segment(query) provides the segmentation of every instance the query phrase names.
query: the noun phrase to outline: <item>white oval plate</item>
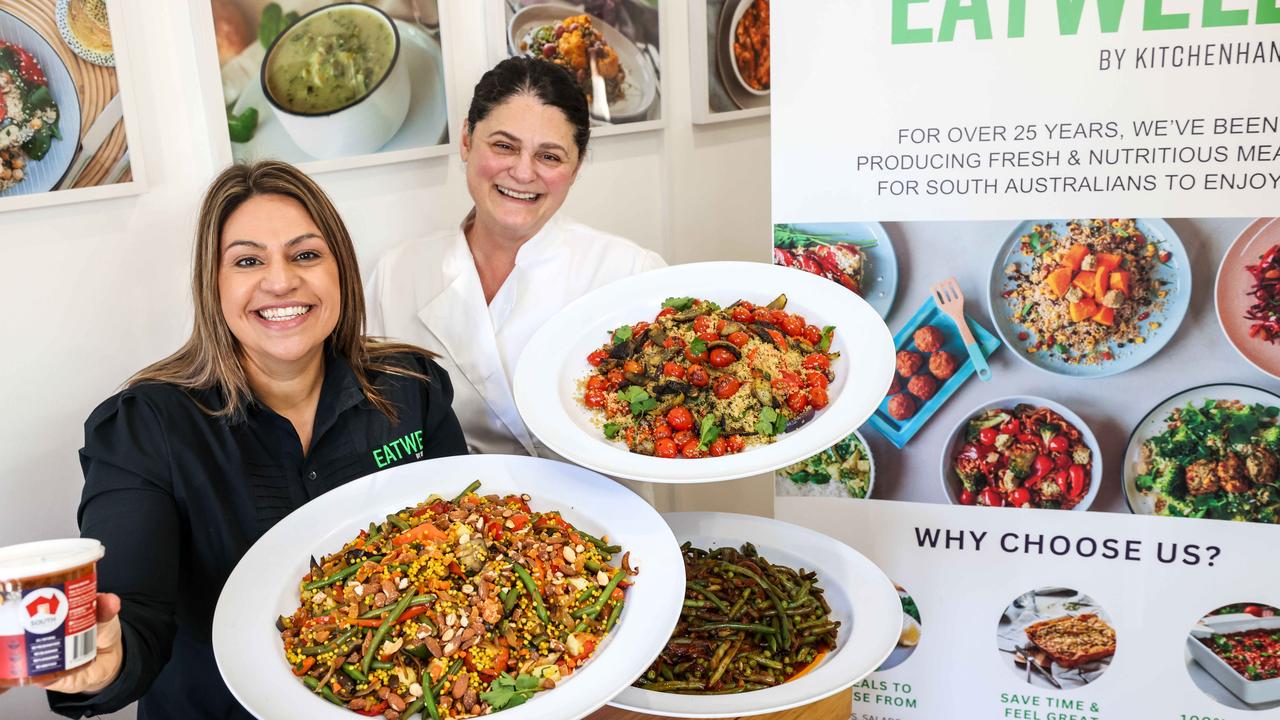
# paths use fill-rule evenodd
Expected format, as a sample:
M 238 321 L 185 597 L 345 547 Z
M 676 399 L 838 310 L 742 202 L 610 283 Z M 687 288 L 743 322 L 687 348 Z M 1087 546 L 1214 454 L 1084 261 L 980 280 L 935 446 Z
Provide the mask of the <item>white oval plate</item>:
M 726 480 L 772 471 L 826 449 L 862 425 L 881 402 L 895 370 L 893 337 L 874 307 L 836 283 L 796 269 L 755 262 L 710 262 L 678 265 L 632 276 L 598 289 L 569 304 L 539 329 L 520 356 L 514 376 L 513 391 L 519 413 L 527 426 L 546 446 L 569 460 L 611 476 L 661 483 L 690 483 Z M 696 459 L 666 459 L 631 453 L 622 442 L 605 439 L 594 415 L 578 402 L 577 383 L 592 370 L 585 358 L 606 340 L 611 329 L 653 319 L 665 298 L 695 296 L 727 306 L 739 299 L 765 305 L 781 293 L 788 295 L 787 311 L 800 313 L 812 324 L 837 326 L 830 350 L 841 354 L 831 365 L 837 377 L 828 388 L 830 403 L 809 423 L 767 445 L 756 446 L 738 454 Z
M 553 690 L 540 693 L 521 706 L 501 712 L 504 720 L 531 720 L 539 718 L 580 718 L 595 710 L 638 677 L 661 650 L 677 620 L 684 596 L 683 566 L 677 542 L 661 516 L 630 490 L 595 473 L 559 462 L 520 456 L 483 455 L 442 458 L 403 466 L 366 476 L 326 493 L 293 512 L 261 537 L 238 563 L 219 596 L 211 634 L 218 668 L 232 693 L 243 706 L 259 718 L 302 717 L 337 720 L 350 720 L 356 715 L 309 692 L 292 673 L 274 624 L 279 615 L 292 613 L 298 605 L 298 583 L 308 569 L 310 557 L 334 552 L 373 520 L 425 500 L 432 493 L 451 498 L 479 478 L 483 494 L 529 493 L 534 510 L 560 510 L 566 520 L 597 536 L 605 535 L 631 553 L 631 563 L 640 570 L 618 623 L 591 660 Z
M 713 512 L 664 513 L 677 539 L 705 549 L 753 543 L 761 556 L 773 563 L 815 571 L 834 618 L 840 622 L 836 649 L 825 656 L 816 668 L 787 683 L 767 689 L 729 695 L 696 695 L 656 692 L 628 686 L 608 704 L 626 710 L 663 716 L 697 718 L 738 717 L 774 712 L 813 703 L 849 687 L 877 669 L 895 648 L 901 631 L 902 607 L 895 587 L 879 567 L 846 544 L 804 527 L 763 517 Z
M 1164 432 L 1168 427 L 1167 418 L 1174 409 L 1192 403 L 1198 408 L 1207 400 L 1236 400 L 1248 404 L 1259 403 L 1268 406 L 1280 406 L 1280 396 L 1270 391 L 1242 384 L 1221 383 L 1197 386 L 1178 393 L 1163 401 L 1148 412 L 1131 433 L 1125 451 L 1123 462 L 1123 488 L 1130 511 L 1136 514 L 1156 515 L 1157 493 L 1149 493 L 1139 490 L 1136 485 L 1141 458 L 1141 447 L 1148 440 Z

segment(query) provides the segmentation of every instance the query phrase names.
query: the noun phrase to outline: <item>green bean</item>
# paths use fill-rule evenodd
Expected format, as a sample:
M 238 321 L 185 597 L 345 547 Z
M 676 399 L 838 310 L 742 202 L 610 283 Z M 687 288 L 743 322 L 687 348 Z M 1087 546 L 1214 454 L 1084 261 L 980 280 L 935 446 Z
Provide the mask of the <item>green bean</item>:
M 345 707 L 346 703 L 341 699 L 329 688 L 328 683 L 321 684 L 319 679 L 309 676 L 304 676 L 303 681 L 306 686 L 314 691 L 319 688 L 320 694 L 327 700 L 337 705 Z
M 336 583 L 356 573 L 363 564 L 364 560 L 359 560 L 354 563 L 335 572 L 330 575 L 320 579 L 312 581 L 304 585 L 304 590 L 316 590 Z
M 535 611 L 541 621 L 546 625 L 550 625 L 550 620 L 541 595 L 532 577 L 529 573 L 527 569 L 517 563 L 513 563 L 512 567 L 528 592 L 534 604 Z
M 366 547 L 376 542 L 383 534 L 381 526 L 370 521 L 368 532 L 368 535 L 366 539 Z
M 420 606 L 429 604 L 437 599 L 437 595 L 428 593 L 415 597 L 410 603 L 408 607 Z M 371 619 L 379 616 L 392 610 L 394 606 L 385 606 L 370 610 L 358 616 L 359 619 Z
M 371 668 L 375 670 L 389 670 L 395 668 L 395 663 L 387 661 L 375 660 L 371 664 Z
M 725 614 L 730 614 L 730 607 L 717 596 L 708 589 L 700 584 L 695 582 L 686 582 L 687 589 L 697 593 L 713 604 Z
M 609 546 L 602 540 L 581 529 L 575 527 L 574 530 L 578 535 L 602 551 L 605 551 Z
M 595 609 L 593 615 L 597 614 L 601 611 L 611 595 L 626 574 L 624 570 L 619 569 L 605 586 L 595 604 L 589 607 Z
M 378 652 L 379 647 L 389 631 L 399 617 L 416 596 L 412 593 L 406 593 L 397 603 L 378 628 L 361 663 L 361 670 L 367 674 L 371 664 Z
M 429 674 L 425 669 L 422 674 L 420 684 L 423 689 L 423 693 L 424 707 L 432 720 L 440 720 L 440 716 L 436 701 L 437 691 L 433 689 Z M 441 678 L 442 681 L 448 676 L 446 675 Z
M 303 655 L 308 655 L 313 656 L 323 654 L 327 652 L 334 651 L 358 632 L 359 628 L 353 627 L 343 633 L 336 639 L 324 644 L 304 647 L 298 651 Z
M 770 659 L 760 654 L 752 654 L 747 656 L 753 661 L 758 664 L 767 667 L 780 670 L 783 669 L 783 664 Z
M 606 634 L 610 631 L 619 618 L 623 608 L 624 601 L 620 601 L 615 604 L 606 621 L 603 632 Z
M 590 559 L 584 560 L 584 568 L 593 573 L 599 572 L 604 567 L 600 562 Z
M 476 480 L 471 483 L 451 501 L 455 504 L 469 494 L 477 490 L 481 485 L 480 480 Z
M 671 692 L 681 690 L 705 690 L 705 684 L 699 681 L 693 681 L 684 680 L 680 681 L 669 681 L 652 683 L 640 686 L 645 689 L 660 692 Z
M 345 663 L 341 665 L 341 670 L 357 683 L 368 683 L 368 677 L 355 666 L 349 663 Z
M 395 514 L 391 514 L 387 516 L 387 520 L 389 521 L 402 531 L 406 531 L 410 529 L 409 523 Z
M 444 687 L 447 682 L 449 677 L 454 676 L 461 667 L 464 661 L 460 658 L 453 661 L 446 672 L 441 677 L 434 686 L 433 693 L 438 695 Z
M 515 585 L 507 590 L 507 594 L 503 599 L 503 612 L 504 616 L 510 613 L 517 603 L 522 592 L 523 585 Z

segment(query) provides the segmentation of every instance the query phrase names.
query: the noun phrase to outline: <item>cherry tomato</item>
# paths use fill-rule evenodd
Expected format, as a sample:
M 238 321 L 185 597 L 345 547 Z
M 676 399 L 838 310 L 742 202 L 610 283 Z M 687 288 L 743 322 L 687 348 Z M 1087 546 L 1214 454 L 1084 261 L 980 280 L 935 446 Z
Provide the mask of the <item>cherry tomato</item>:
M 727 444 L 724 438 L 718 437 L 709 445 L 709 452 L 712 457 L 719 457 L 725 455 L 728 449 Z
M 750 340 L 750 336 L 746 333 L 741 331 L 733 332 L 727 337 L 727 341 L 740 348 L 745 346 Z
M 587 381 L 587 388 L 593 390 L 604 390 L 607 385 L 607 381 L 604 376 L 594 375 Z
M 1068 493 L 1071 498 L 1080 498 L 1086 486 L 1087 479 L 1084 467 L 1079 464 L 1071 464 L 1068 469 L 1068 476 L 1070 484 L 1070 492 Z
M 1247 605 L 1243 610 L 1244 613 L 1257 617 L 1263 617 L 1263 612 L 1261 607 L 1257 605 Z
M 713 327 L 711 318 L 706 315 L 699 315 L 694 319 L 693 327 L 695 334 L 702 334 L 710 332 Z
M 822 332 L 817 326 L 811 325 L 807 325 L 804 330 L 803 336 L 806 341 L 815 346 L 821 342 L 822 336 Z
M 602 349 L 597 349 L 588 355 L 587 358 L 588 363 L 594 367 L 598 367 L 602 363 L 604 359 L 608 358 L 608 352 Z
M 806 356 L 802 362 L 802 368 L 809 370 L 827 370 L 830 366 L 830 360 L 826 354 L 820 353 L 813 353 Z
M 676 433 L 671 437 L 678 447 L 682 447 L 691 440 L 695 439 L 693 432 L 689 430 L 683 430 Z
M 1054 455 L 1055 467 L 1060 470 L 1066 470 L 1072 463 L 1071 457 L 1068 454 L 1062 453 Z
M 1058 470 L 1050 477 L 1058 486 L 1063 495 L 1069 495 L 1070 483 L 1069 478 L 1067 473 L 1061 470 Z
M 669 361 L 664 364 L 663 371 L 663 375 L 679 379 L 683 379 L 686 374 L 685 368 L 677 363 Z
M 734 453 L 741 452 L 746 447 L 746 441 L 744 437 L 740 435 L 729 435 L 726 442 L 730 453 Z
M 707 352 L 705 349 L 700 353 L 696 353 L 692 352 L 692 347 L 687 347 L 684 351 L 685 358 L 692 363 L 699 363 L 706 362 L 708 358 Z
M 663 317 L 677 313 L 675 309 L 671 307 L 664 308 L 657 314 L 656 319 L 660 319 Z
M 963 505 L 973 505 L 975 502 L 975 497 L 972 491 L 964 487 L 959 494 L 959 502 Z
M 691 412 L 683 406 L 677 405 L 669 410 L 666 417 L 668 423 L 672 429 L 679 431 L 685 431 L 690 430 L 693 426 L 693 418 Z
M 1036 456 L 1034 463 L 1034 471 L 1036 475 L 1044 476 L 1054 469 L 1054 463 L 1052 459 L 1046 455 L 1041 454 Z
M 998 433 L 994 427 L 981 428 L 978 437 L 981 444 L 986 445 L 992 445 L 995 443 Z
M 709 343 L 718 341 L 720 337 L 717 332 L 711 331 L 696 334 L 697 338 Z
M 642 321 L 632 326 L 633 336 L 638 336 L 650 327 L 650 323 Z
M 798 337 L 803 336 L 805 327 L 802 319 L 797 316 L 791 315 L 784 318 L 780 325 L 783 331 L 790 337 Z
M 809 403 L 816 409 L 821 409 L 827 405 L 829 401 L 827 392 L 824 387 L 815 386 L 809 388 L 807 392 Z
M 623 367 L 624 373 L 639 374 L 643 372 L 643 366 L 636 360 L 629 359 L 624 362 Z
M 713 389 L 714 395 L 719 399 L 728 399 L 737 393 L 742 384 L 736 379 L 730 376 L 725 375 L 718 378 L 715 382 Z
M 708 372 L 702 365 L 695 364 L 689 366 L 686 372 L 685 379 L 692 385 L 698 387 L 703 387 L 707 386 L 710 380 Z
M 701 458 L 706 456 L 706 451 L 701 449 L 697 439 L 691 439 L 682 446 L 681 455 L 686 458 L 692 459 Z
M 602 408 L 605 404 L 605 394 L 600 390 L 592 390 L 588 389 L 584 396 L 584 404 L 589 408 Z
M 1032 444 L 1039 448 L 1043 448 L 1043 442 L 1039 436 L 1028 433 L 1022 433 L 1018 435 L 1018 439 L 1020 442 Z
M 752 319 L 756 322 L 770 322 L 771 313 L 772 311 L 767 308 L 761 307 L 753 310 L 752 315 Z
M 784 321 L 787 319 L 788 315 L 784 310 L 778 309 L 769 311 L 769 322 L 774 325 L 781 327 Z
M 770 384 L 775 394 L 784 397 L 789 396 L 798 389 L 799 384 L 793 380 L 784 376 L 774 377 Z
M 1011 418 L 1002 425 L 1000 429 L 1000 433 L 1017 436 L 1021 430 L 1021 425 L 1019 421 Z
M 1059 434 L 1051 437 L 1047 444 L 1048 450 L 1054 453 L 1061 453 L 1067 451 L 1070 443 L 1068 439 L 1065 435 Z
M 767 332 L 773 342 L 781 349 L 786 349 L 787 345 L 786 341 L 782 333 L 776 330 L 768 329 Z
M 663 347 L 666 349 L 677 348 L 681 348 L 685 347 L 685 341 L 680 337 L 672 335 L 667 337 L 663 342 Z
M 668 424 L 664 421 L 660 420 L 655 425 L 653 432 L 653 437 L 657 439 L 671 438 L 672 434 L 672 430 Z
M 655 455 L 664 458 L 672 458 L 676 457 L 678 450 L 676 443 L 670 438 L 661 438 L 656 441 L 655 446 Z
M 1010 492 L 1008 499 L 1010 505 L 1016 507 L 1022 507 L 1030 504 L 1031 498 L 1030 492 L 1024 487 L 1019 487 Z
M 1004 499 L 995 487 L 989 486 L 981 491 L 979 498 L 979 503 L 986 506 L 995 507 L 1002 507 L 1004 504 Z
M 737 322 L 742 323 L 750 322 L 752 319 L 752 315 L 751 310 L 741 305 L 736 305 L 731 311 L 731 318 Z
M 809 398 L 804 392 L 794 392 L 787 397 L 786 402 L 788 408 L 794 413 L 798 414 L 803 412 L 809 403 Z
M 710 350 L 708 361 L 711 366 L 717 368 L 724 368 L 736 361 L 737 358 L 729 351 L 723 348 L 718 347 Z
M 622 370 L 616 368 L 609 371 L 606 377 L 607 381 L 607 388 L 612 390 L 618 388 L 625 379 L 624 375 Z
M 816 387 L 827 388 L 829 381 L 825 374 L 813 371 L 810 371 L 805 374 L 805 385 L 809 387 Z

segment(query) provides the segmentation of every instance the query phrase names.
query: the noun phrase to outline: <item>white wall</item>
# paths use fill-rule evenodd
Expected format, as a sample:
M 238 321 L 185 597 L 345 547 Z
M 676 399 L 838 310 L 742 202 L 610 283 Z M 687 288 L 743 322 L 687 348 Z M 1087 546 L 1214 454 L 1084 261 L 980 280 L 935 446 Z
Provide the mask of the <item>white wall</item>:
M 0 373 L 0 545 L 78 534 L 74 515 L 82 482 L 77 459 L 85 416 L 135 370 L 175 349 L 190 328 L 189 270 L 193 216 L 200 191 L 217 170 L 210 140 L 220 108 L 205 105 L 198 86 L 197 52 L 212 45 L 191 37 L 191 12 L 208 13 L 207 2 L 124 2 L 121 18 L 131 42 L 139 118 L 134 154 L 144 156 L 150 190 L 136 197 L 0 214 L 0 240 L 6 261 L 0 266 L 0 337 L 6 350 Z M 767 260 L 769 221 L 769 127 L 767 118 L 710 126 L 691 126 L 687 9 L 685 0 L 664 0 L 663 93 L 667 122 L 664 130 L 597 139 L 565 210 L 577 219 L 630 238 L 661 253 L 672 263 L 717 259 Z M 458 221 L 469 207 L 460 161 L 451 156 L 319 176 L 351 228 L 365 270 L 392 244 Z M 447 70 L 456 101 L 451 113 L 461 119 L 472 86 L 487 66 L 482 5 L 479 0 L 445 0 L 453 26 L 445 29 Z M 736 509 L 769 513 L 773 496 L 769 481 L 758 479 L 675 491 L 679 509 Z M 1 718 L 50 718 L 41 693 L 24 689 L 0 695 Z

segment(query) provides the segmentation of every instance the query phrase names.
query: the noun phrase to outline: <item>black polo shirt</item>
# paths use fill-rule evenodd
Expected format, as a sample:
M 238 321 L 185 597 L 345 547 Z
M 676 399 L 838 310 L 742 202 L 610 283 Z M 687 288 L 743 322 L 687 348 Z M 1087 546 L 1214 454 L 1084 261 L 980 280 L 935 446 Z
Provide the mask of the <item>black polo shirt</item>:
M 451 404 L 453 390 L 446 371 L 422 356 L 396 356 L 400 364 L 428 375 L 430 382 L 389 374 L 376 374 L 369 379 L 399 412 L 395 425 L 366 399 L 346 361 L 328 357 L 309 450 L 305 455 L 291 422 L 264 406 L 252 403 L 241 419 L 212 418 L 199 407 L 222 408 L 220 392 L 189 392 L 168 384 L 147 384 L 125 390 L 101 404 L 85 422 L 85 446 L 80 453 L 85 483 L 78 515 L 82 536 L 102 540 L 107 553 L 98 566 L 100 591 L 120 594 L 125 663 L 117 680 L 96 696 L 49 693 L 50 708 L 70 718 L 112 712 L 140 699 L 138 720 L 252 717 L 233 699 L 217 670 L 210 641 L 213 614 L 220 591 L 235 565 L 257 539 L 291 511 L 331 489 L 385 467 L 468 452 Z

